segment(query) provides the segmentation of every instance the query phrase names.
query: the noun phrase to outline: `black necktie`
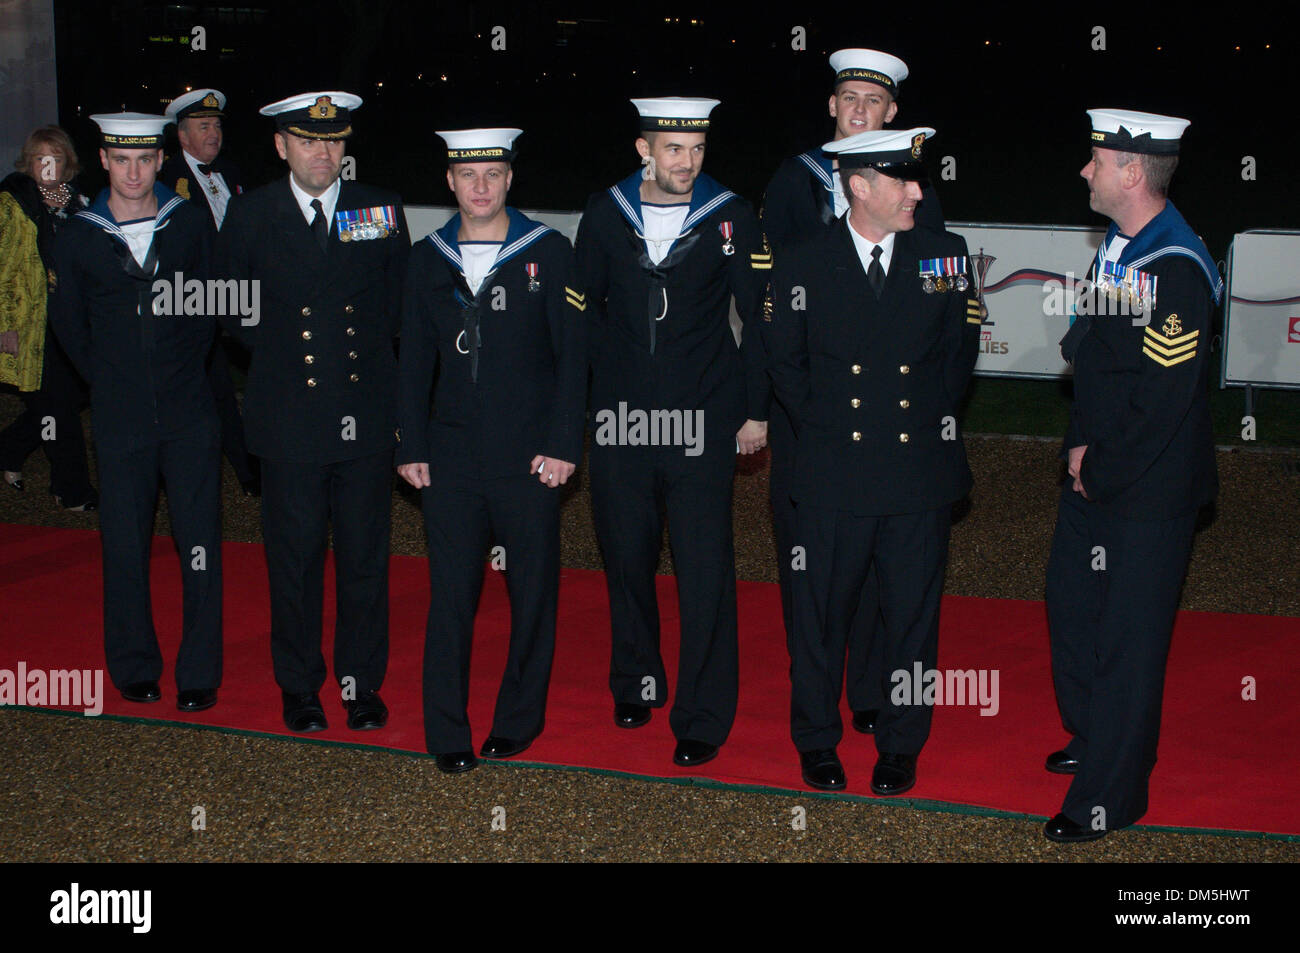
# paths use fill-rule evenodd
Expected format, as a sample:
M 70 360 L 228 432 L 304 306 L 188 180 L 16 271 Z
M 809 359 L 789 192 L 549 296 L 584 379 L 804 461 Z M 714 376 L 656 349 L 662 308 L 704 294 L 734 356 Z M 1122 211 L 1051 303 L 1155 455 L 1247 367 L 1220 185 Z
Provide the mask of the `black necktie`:
M 212 174 L 213 169 L 212 165 L 199 163 L 197 166 L 199 172 L 204 175 L 209 176 Z
M 885 280 L 885 272 L 880 262 L 880 258 L 882 254 L 882 248 L 876 244 L 871 253 L 872 261 L 867 271 L 867 275 L 870 286 L 877 296 L 880 296 Z
M 328 228 L 320 199 L 312 199 L 311 206 L 316 213 L 311 223 L 311 229 L 322 251 L 327 250 L 328 234 Z

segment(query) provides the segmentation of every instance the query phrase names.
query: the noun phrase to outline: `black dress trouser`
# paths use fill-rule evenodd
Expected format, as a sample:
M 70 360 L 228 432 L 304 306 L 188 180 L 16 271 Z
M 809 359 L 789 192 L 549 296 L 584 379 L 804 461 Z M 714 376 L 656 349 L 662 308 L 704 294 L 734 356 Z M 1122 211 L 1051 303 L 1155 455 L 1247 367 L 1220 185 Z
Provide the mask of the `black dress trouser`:
M 327 676 L 321 647 L 325 555 L 331 527 L 333 532 L 337 610 L 334 643 L 334 676 L 339 684 L 352 677 L 357 695 L 380 689 L 386 672 L 388 653 L 388 579 L 393 451 L 389 450 L 321 466 L 262 459 L 262 512 L 272 617 L 271 648 L 276 680 L 282 690 L 296 695 L 319 691 Z
M 863 516 L 804 503 L 797 506 L 797 544 L 806 547 L 806 568 L 791 574 L 795 631 L 791 641 L 792 737 L 799 752 L 835 747 L 843 737 L 839 705 L 843 682 L 845 647 L 867 579 L 873 568 L 879 584 L 879 604 L 884 627 L 880 692 L 885 699 L 874 736 L 880 753 L 918 755 L 929 735 L 932 713 L 931 705 L 913 704 L 909 698 L 895 705 L 888 688 L 889 672 L 912 672 L 916 661 L 927 671 L 936 667 L 939 615 L 950 532 L 951 505 L 907 515 Z
M 559 581 L 559 490 L 544 486 L 533 473 L 487 480 L 434 469 L 431 485 L 422 491 L 431 591 L 425 641 L 423 691 L 426 743 L 430 754 L 447 754 L 473 749 L 467 710 L 472 636 L 491 541 L 501 548 L 492 554 L 493 571 L 504 571 L 511 606 L 509 652 L 498 695 L 490 734 L 520 742 L 530 740 L 542 732 L 554 649 Z
M 160 679 L 164 667 L 152 617 L 150 590 L 150 554 L 160 480 L 165 484 L 174 541 L 180 556 L 183 597 L 183 627 L 175 674 L 179 691 L 217 689 L 222 679 L 222 581 L 218 421 L 213 415 L 185 432 L 124 454 L 98 443 L 97 454 L 100 479 L 100 525 L 103 551 L 104 633 L 108 672 L 116 687 Z
M 591 486 L 593 517 L 605 564 L 610 603 L 612 640 L 610 686 L 615 702 L 662 707 L 666 697 L 666 676 L 660 650 L 660 619 L 655 582 L 666 511 L 680 610 L 680 643 L 678 673 L 670 724 L 676 738 L 723 745 L 734 721 L 738 694 L 738 645 L 732 499 L 735 458 L 734 441 L 715 436 L 705 440 L 702 456 L 687 457 L 680 446 L 655 448 L 593 445 L 591 452 Z
M 795 505 L 789 496 L 793 479 L 796 439 L 787 414 L 778 403 L 773 402 L 769 418 L 768 443 L 770 450 L 770 497 L 777 551 L 779 585 L 788 646 L 793 632 L 791 581 L 796 529 Z M 847 662 L 845 673 L 846 688 L 850 709 L 854 711 L 879 710 L 884 707 L 884 695 L 881 689 L 885 633 L 879 607 L 878 586 L 875 573 L 871 571 L 867 576 L 848 639 Z
M 1081 763 L 1063 802 L 1062 812 L 1077 824 L 1116 829 L 1135 823 L 1148 809 L 1148 777 L 1156 762 L 1166 662 L 1174 620 L 1190 555 L 1196 511 L 1166 520 L 1141 521 L 1116 518 L 1065 485 L 1062 491 L 1047 573 L 1046 600 L 1050 628 L 1053 678 L 1063 724 L 1073 737 L 1064 750 Z

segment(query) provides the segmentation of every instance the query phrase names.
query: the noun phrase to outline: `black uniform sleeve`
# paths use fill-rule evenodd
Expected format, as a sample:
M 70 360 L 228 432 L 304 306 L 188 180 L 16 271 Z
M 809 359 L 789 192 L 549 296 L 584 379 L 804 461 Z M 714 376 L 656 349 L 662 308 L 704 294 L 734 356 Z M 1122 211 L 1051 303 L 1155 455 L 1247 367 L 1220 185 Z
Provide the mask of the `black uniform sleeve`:
M 398 380 L 400 441 L 396 451 L 395 464 L 430 463 L 427 433 L 431 392 L 438 361 L 438 343 L 432 313 L 435 306 L 431 277 L 436 263 L 432 259 L 436 252 L 423 240 L 410 253 L 410 267 L 406 270 L 401 298 L 401 336 Z
M 542 455 L 577 465 L 581 462 L 588 374 L 586 331 L 586 300 L 578 285 L 573 251 L 563 236 L 555 235 L 546 239 L 555 250 L 556 262 L 549 272 L 565 276 L 563 284 L 551 281 L 547 290 L 546 307 L 557 374 L 554 406 Z
M 60 343 L 83 379 L 93 385 L 90 325 L 81 286 L 77 251 L 90 239 L 84 228 L 66 227 L 56 235 L 54 248 L 55 268 L 55 286 L 49 297 L 48 319 Z
M 960 403 L 966 391 L 978 357 L 981 327 L 980 308 L 978 300 L 967 292 L 951 290 L 947 293 L 949 299 L 947 312 L 945 316 L 945 381 L 950 401 L 954 408 Z M 953 253 L 966 258 L 968 251 L 965 240 L 954 235 L 959 245 Z M 967 268 L 966 277 L 971 289 L 975 286 Z
M 398 233 L 387 242 L 388 252 L 385 263 L 385 279 L 387 295 L 386 306 L 386 316 L 390 329 L 390 336 L 395 337 L 399 334 L 403 321 L 402 300 L 407 263 L 411 250 L 411 239 L 402 201 L 394 196 L 393 202 L 398 220 Z
M 212 257 L 213 275 L 222 280 L 250 281 L 254 279 L 249 251 L 251 222 L 246 202 L 231 201 L 221 229 L 217 236 Z M 260 314 L 256 323 L 244 324 L 245 320 L 253 320 L 237 314 L 219 315 L 220 324 L 246 348 L 253 349 L 256 344 Z
M 1209 353 L 1213 301 L 1206 281 L 1198 265 L 1184 256 L 1171 256 L 1158 262 L 1151 270 L 1157 277 L 1157 305 L 1148 324 L 1130 338 L 1138 368 L 1127 399 L 1128 414 L 1108 420 L 1105 433 L 1081 435 L 1087 446 L 1079 476 L 1089 499 L 1104 503 L 1114 499 L 1146 473 L 1174 437 L 1193 403 Z
M 598 225 L 600 216 L 599 203 L 604 193 L 597 193 L 590 198 L 580 222 L 575 245 L 574 280 L 568 286 L 574 293 L 573 297 L 580 304 L 585 304 L 585 309 L 580 309 L 585 316 L 588 365 L 596 363 L 606 324 L 606 301 L 609 283 L 608 261 Z
M 800 252 L 783 253 L 772 270 L 771 293 L 771 314 L 761 324 L 769 362 L 769 371 L 776 397 L 787 412 L 797 437 L 807 417 L 807 409 L 811 388 L 806 332 L 806 296 L 803 286 L 809 277 L 799 263 L 805 256 Z
M 740 347 L 746 382 L 746 417 L 751 420 L 766 421 L 770 410 L 771 393 L 767 373 L 768 357 L 759 328 L 763 314 L 763 295 L 772 264 L 772 254 L 763 241 L 758 219 L 744 200 L 735 200 L 729 212 L 733 217 L 733 241 L 737 249 L 729 264 L 728 281 L 743 328 Z
M 780 250 L 799 240 L 798 222 L 791 199 L 793 186 L 788 160 L 777 169 L 764 194 L 761 216 L 761 226 L 766 240 L 771 248 Z

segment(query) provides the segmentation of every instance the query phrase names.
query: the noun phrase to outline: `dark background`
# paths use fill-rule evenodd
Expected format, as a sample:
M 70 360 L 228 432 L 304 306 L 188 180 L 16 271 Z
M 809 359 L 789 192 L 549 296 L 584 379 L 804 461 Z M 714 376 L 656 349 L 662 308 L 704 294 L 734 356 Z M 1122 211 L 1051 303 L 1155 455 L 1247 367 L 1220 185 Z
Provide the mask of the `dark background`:
M 258 107 L 291 94 L 331 88 L 363 96 L 349 150 L 357 159 L 357 179 L 397 189 L 408 204 L 450 204 L 437 129 L 498 125 L 522 127 L 511 205 L 547 209 L 582 209 L 587 195 L 636 169 L 634 95 L 703 95 L 718 98 L 705 170 L 755 203 L 781 159 L 826 141 L 833 130 L 825 109 L 833 78 L 825 56 L 839 47 L 866 46 L 894 52 L 910 65 L 894 127 L 930 125 L 938 130 L 928 161 L 955 156 L 957 179 L 937 182 L 946 216 L 953 221 L 1097 224 L 1078 173 L 1088 157 L 1086 108 L 1104 106 L 1178 115 L 1192 120 L 1170 196 L 1220 259 L 1234 232 L 1261 227 L 1300 228 L 1292 177 L 1296 163 L 1297 35 L 1294 18 L 1255 4 L 1222 7 L 1209 19 L 1184 6 L 963 7 L 952 11 L 929 4 L 790 6 L 788 14 L 739 12 L 703 5 L 632 5 L 614 15 L 597 3 L 495 3 L 480 6 L 371 0 L 172 4 L 132 0 L 100 4 L 55 0 L 60 117 L 89 167 L 83 183 L 92 192 L 103 184 L 89 114 L 126 109 L 157 113 L 187 86 L 219 88 L 228 95 L 225 153 L 244 166 L 246 183 L 258 184 L 285 173 L 271 146 L 271 121 L 257 115 Z M 206 27 L 207 50 L 194 52 L 187 44 L 193 25 Z M 807 51 L 790 49 L 795 25 L 807 30 Z M 1257 180 L 1242 180 L 1244 156 L 1256 158 Z M 505 51 L 491 49 L 493 26 L 505 27 Z M 1094 26 L 1106 28 L 1106 50 L 1092 50 Z

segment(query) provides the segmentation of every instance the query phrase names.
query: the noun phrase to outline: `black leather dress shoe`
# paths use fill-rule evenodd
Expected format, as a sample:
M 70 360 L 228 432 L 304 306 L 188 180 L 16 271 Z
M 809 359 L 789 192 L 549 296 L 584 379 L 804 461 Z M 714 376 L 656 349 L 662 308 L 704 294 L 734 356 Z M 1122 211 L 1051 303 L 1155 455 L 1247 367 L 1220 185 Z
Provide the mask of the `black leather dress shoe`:
M 193 689 L 179 692 L 177 700 L 177 709 L 186 712 L 199 712 L 213 707 L 217 701 L 217 689 Z
M 803 780 L 812 787 L 824 790 L 842 790 L 846 785 L 845 772 L 834 748 L 799 752 Z
M 1069 756 L 1064 749 L 1050 753 L 1047 757 L 1045 763 L 1045 769 L 1050 772 L 1060 774 L 1076 774 L 1080 766 L 1080 761 Z
M 282 693 L 284 722 L 291 732 L 310 733 L 324 730 L 329 726 L 318 694 L 314 692 L 301 694 Z
M 161 692 L 157 681 L 146 681 L 126 685 L 121 690 L 122 697 L 128 701 L 140 703 L 152 703 L 161 700 Z
M 1045 824 L 1044 833 L 1047 838 L 1053 841 L 1063 843 L 1078 843 L 1100 839 L 1108 833 L 1107 829 L 1095 830 L 1075 823 L 1062 813 L 1058 814 Z
M 452 774 L 461 773 L 471 770 L 477 766 L 479 762 L 472 751 L 464 751 L 435 755 L 436 765 L 441 772 Z
M 521 740 L 513 740 L 501 736 L 491 735 L 484 741 L 479 753 L 481 757 L 490 758 L 507 758 L 521 753 L 531 745 L 533 739 Z
M 647 724 L 651 718 L 651 707 L 642 705 L 629 703 L 616 703 L 614 710 L 614 721 L 617 726 L 623 728 L 635 728 Z
M 714 759 L 718 755 L 719 746 L 705 742 L 687 739 L 678 741 L 674 751 L 673 760 L 675 764 L 685 767 L 695 767 Z
M 385 727 L 389 712 L 377 691 L 362 692 L 357 699 L 343 702 L 347 712 L 347 727 L 352 730 L 372 730 Z
M 260 497 L 262 493 L 261 486 L 261 482 L 259 477 L 253 477 L 248 480 L 241 482 L 241 489 L 244 495 L 248 497 Z
M 916 755 L 888 754 L 881 753 L 872 775 L 871 788 L 875 794 L 888 796 L 902 793 L 914 787 L 916 777 Z
M 879 713 L 879 709 L 868 709 L 870 710 L 854 711 L 853 714 L 852 723 L 855 730 L 861 733 L 868 734 L 874 734 Z

